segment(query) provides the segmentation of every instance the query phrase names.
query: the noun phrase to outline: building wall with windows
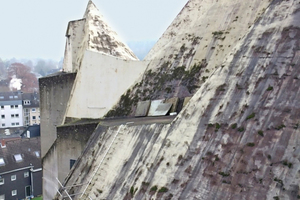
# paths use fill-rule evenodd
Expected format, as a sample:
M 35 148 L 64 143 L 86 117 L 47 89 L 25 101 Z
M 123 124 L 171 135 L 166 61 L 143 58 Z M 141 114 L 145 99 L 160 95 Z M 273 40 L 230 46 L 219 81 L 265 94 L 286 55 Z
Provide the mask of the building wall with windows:
M 23 114 L 22 97 L 20 92 L 3 92 L 1 93 L 0 94 L 0 128 L 14 127 L 18 127 L 23 126 Z
M 0 200 L 5 199 L 5 200 L 12 199 L 24 199 L 30 196 L 36 196 L 41 195 L 42 191 L 42 173 L 40 151 L 40 138 L 32 138 L 30 139 L 18 139 L 11 141 L 1 142 L 0 151 Z
M 33 93 L 26 93 L 22 94 L 23 112 L 24 125 L 26 126 L 33 125 L 39 125 L 40 123 L 40 118 L 39 99 L 39 93 L 35 93 L 37 92 Z

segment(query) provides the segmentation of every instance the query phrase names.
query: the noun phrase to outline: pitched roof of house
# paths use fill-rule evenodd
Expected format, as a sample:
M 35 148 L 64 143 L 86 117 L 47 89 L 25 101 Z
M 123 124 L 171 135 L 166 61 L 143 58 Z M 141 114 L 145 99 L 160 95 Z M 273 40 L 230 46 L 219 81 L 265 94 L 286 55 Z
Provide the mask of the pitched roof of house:
M 23 139 L 18 139 L 10 141 L 1 142 L 0 149 L 0 175 L 4 173 L 9 171 L 26 167 L 33 166 L 34 169 L 41 168 L 40 145 L 40 137 L 35 137 L 37 138 Z
M 35 92 L 33 93 L 23 93 L 22 96 L 23 102 L 23 106 L 24 108 L 28 108 L 39 107 L 39 101 L 40 103 L 39 97 L 39 93 Z M 30 105 L 24 104 L 24 100 L 30 100 Z
M 21 92 L 0 92 L 0 102 L 7 101 L 17 101 L 15 100 L 19 101 L 23 99 L 22 98 Z

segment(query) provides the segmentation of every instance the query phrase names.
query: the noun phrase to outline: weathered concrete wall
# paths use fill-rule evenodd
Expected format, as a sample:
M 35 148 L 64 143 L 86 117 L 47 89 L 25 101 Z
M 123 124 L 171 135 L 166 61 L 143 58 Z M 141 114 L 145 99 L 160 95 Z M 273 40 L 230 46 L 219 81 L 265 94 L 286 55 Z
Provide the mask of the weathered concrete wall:
M 57 191 L 60 187 L 60 186 L 57 180 L 56 180 L 58 172 L 57 157 L 57 153 L 55 145 L 53 145 L 49 150 L 42 160 L 43 170 L 43 199 L 53 199 L 53 197 L 57 192 Z
M 40 97 L 41 130 L 41 153 L 42 157 L 45 155 L 55 140 L 56 138 L 56 126 L 61 125 L 63 121 L 63 116 L 64 116 L 68 100 L 69 100 L 71 90 L 75 79 L 76 73 L 62 73 L 58 75 L 44 77 L 39 79 Z
M 77 159 L 81 154 L 86 145 L 86 144 L 96 127 L 97 127 L 98 123 L 94 123 L 90 124 L 62 126 L 57 128 L 57 139 L 55 143 L 58 154 L 57 156 L 58 160 L 57 159 L 58 169 L 58 178 L 62 183 L 70 171 L 70 159 L 77 160 Z
M 235 45 L 248 33 L 260 17 L 264 14 L 270 3 L 270 0 L 256 0 L 252 1 L 230 0 L 224 0 L 220 1 L 214 0 L 190 0 L 178 15 L 151 50 L 144 60 L 149 60 L 150 62 L 142 84 L 130 88 L 132 92 L 128 95 L 131 102 L 137 98 L 141 100 L 149 100 L 175 97 L 179 97 L 181 101 L 186 97 L 193 96 L 199 88 L 214 72 L 218 68 L 223 66 L 224 58 L 229 55 L 231 51 L 235 49 Z M 132 104 L 132 111 L 136 105 Z M 119 101 L 119 105 L 123 104 Z
M 294 200 L 299 198 L 300 194 L 299 186 L 300 154 L 299 122 L 300 104 L 300 55 L 299 51 L 300 41 L 300 7 L 299 0 L 282 1 L 273 0 L 264 13 L 234 47 L 231 52 L 226 52 L 228 56 L 222 58 L 222 65 L 213 70 L 212 74 L 199 89 L 183 110 L 170 125 L 153 125 L 130 127 L 122 127 L 120 132 L 104 160 L 103 157 L 119 127 L 112 128 L 102 134 L 94 145 L 87 149 L 74 174 L 81 174 L 82 176 L 69 178 L 71 185 L 91 181 L 88 187 L 84 186 L 71 189 L 70 193 L 85 192 L 82 198 L 78 196 L 77 199 L 206 199 L 228 199 L 232 200 L 249 199 L 287 199 Z M 247 5 L 256 10 L 259 1 L 213 1 L 220 8 L 214 11 L 221 14 L 223 2 L 236 2 L 242 6 Z M 203 8 L 207 7 L 210 1 L 189 1 L 203 3 Z M 103 163 L 98 170 L 98 165 L 103 158 Z M 186 9 L 199 9 L 193 6 Z M 95 170 L 97 175 L 93 176 Z
M 84 36 L 85 30 L 84 32 L 85 23 L 85 19 L 80 19 L 82 20 L 72 21 L 69 22 L 66 34 L 66 42 L 64 58 L 64 63 L 63 68 L 65 72 L 75 72 L 78 70 L 81 60 L 78 59 L 78 55 L 82 54 L 81 50 L 86 48 L 87 44 L 82 42 Z
M 101 118 L 114 106 L 120 97 L 144 72 L 148 63 L 148 62 L 139 61 L 125 60 L 95 52 L 87 50 L 83 59 L 80 71 L 78 73 L 72 91 L 72 95 L 69 102 L 66 114 L 66 117 L 77 118 Z
M 60 187 L 56 178 L 61 182 L 63 182 L 67 176 L 70 170 L 70 159 L 77 160 L 82 153 L 90 137 L 97 126 L 98 123 L 86 123 L 88 124 L 76 125 L 69 125 L 61 126 L 57 128 L 57 138 L 48 152 L 43 159 L 43 169 L 47 171 L 44 173 L 43 188 L 44 189 L 43 193 L 44 199 L 53 199 L 57 191 Z

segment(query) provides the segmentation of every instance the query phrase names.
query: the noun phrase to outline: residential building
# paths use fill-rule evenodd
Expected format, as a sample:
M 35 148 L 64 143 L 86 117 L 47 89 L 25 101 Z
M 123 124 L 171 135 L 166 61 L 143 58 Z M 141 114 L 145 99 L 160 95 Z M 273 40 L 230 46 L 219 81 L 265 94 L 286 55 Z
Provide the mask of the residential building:
M 34 125 L 30 126 L 27 126 L 27 127 L 24 131 L 20 136 L 23 138 L 29 138 L 36 137 L 40 137 L 40 125 Z
M 21 92 L 17 91 L 19 92 L 1 92 L 0 95 L 0 128 L 14 127 L 18 127 L 23 126 L 23 113 L 22 100 L 22 96 Z
M 35 93 L 23 93 L 22 96 L 22 101 L 23 107 L 24 113 L 23 111 L 24 125 L 27 126 L 32 125 L 36 125 L 40 124 L 40 118 L 39 99 L 39 93 L 33 92 Z
M 41 166 L 40 145 L 40 137 L 25 139 L 17 138 L 13 140 L 7 141 L 4 139 L 1 140 L 0 149 L 0 200 L 17 199 L 24 199 L 29 197 L 41 195 L 42 191 L 42 170 Z

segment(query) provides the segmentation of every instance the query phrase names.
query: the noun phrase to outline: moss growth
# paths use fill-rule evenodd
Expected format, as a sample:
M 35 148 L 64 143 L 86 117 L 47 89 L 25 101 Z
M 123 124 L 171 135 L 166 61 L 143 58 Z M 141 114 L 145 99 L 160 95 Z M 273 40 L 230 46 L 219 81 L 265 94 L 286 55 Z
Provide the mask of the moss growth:
M 151 187 L 150 191 L 152 192 L 156 192 L 158 188 L 157 188 L 156 184 L 155 186 Z
M 230 175 L 229 173 L 221 172 L 217 173 L 221 175 L 224 177 L 226 177 Z
M 247 146 L 252 147 L 256 145 L 253 143 L 247 143 Z
M 130 193 L 133 198 L 134 195 L 134 189 L 133 185 L 130 189 Z
M 264 137 L 263 131 L 261 130 L 260 129 L 257 133 L 261 136 Z
M 142 182 L 142 185 L 147 186 L 149 186 L 150 183 L 148 182 Z
M 217 88 L 217 91 L 225 91 L 226 84 L 223 84 L 221 85 Z
M 190 70 L 186 70 L 186 66 L 171 67 L 171 62 L 165 62 L 155 71 L 149 70 L 144 74 L 142 82 L 135 84 L 133 88 L 122 95 L 116 107 L 109 111 L 104 117 L 119 117 L 131 115 L 133 111 L 139 100 L 143 100 L 142 101 L 161 98 L 167 98 L 172 97 L 177 87 L 186 88 L 187 92 L 193 94 L 199 88 L 201 81 L 201 73 L 207 65 L 205 58 L 202 62 L 193 65 Z M 183 45 L 180 50 L 181 51 L 185 50 L 185 46 Z M 206 80 L 207 77 L 203 77 L 202 80 Z
M 269 91 L 273 90 L 273 87 L 271 86 L 270 85 L 267 89 L 267 91 Z
M 103 193 L 103 191 L 99 189 L 97 189 L 97 190 L 99 194 Z
M 238 130 L 239 132 L 243 132 L 245 130 L 244 127 L 239 127 Z
M 164 193 L 168 191 L 168 188 L 164 187 L 161 188 L 157 191 L 160 193 Z
M 284 185 L 282 180 L 277 178 L 276 176 L 274 179 L 274 181 L 275 181 L 279 183 L 279 185 L 280 183 L 282 187 Z
M 218 123 L 216 123 L 215 126 L 215 132 L 216 132 L 220 129 L 221 125 Z
M 281 163 L 284 165 L 289 167 L 290 169 L 292 167 L 292 163 L 291 163 L 286 160 L 285 160 Z
M 216 31 L 211 33 L 215 36 L 222 35 L 223 33 L 223 31 Z
M 246 120 L 250 119 L 255 117 L 255 113 L 252 113 L 248 116 L 247 116 Z
M 280 125 L 274 128 L 277 130 L 281 130 L 282 128 L 287 127 L 283 124 Z
M 214 126 L 211 122 L 210 124 L 209 122 L 208 127 L 213 127 Z
M 234 129 L 237 127 L 237 123 L 235 123 L 231 125 L 231 128 Z

